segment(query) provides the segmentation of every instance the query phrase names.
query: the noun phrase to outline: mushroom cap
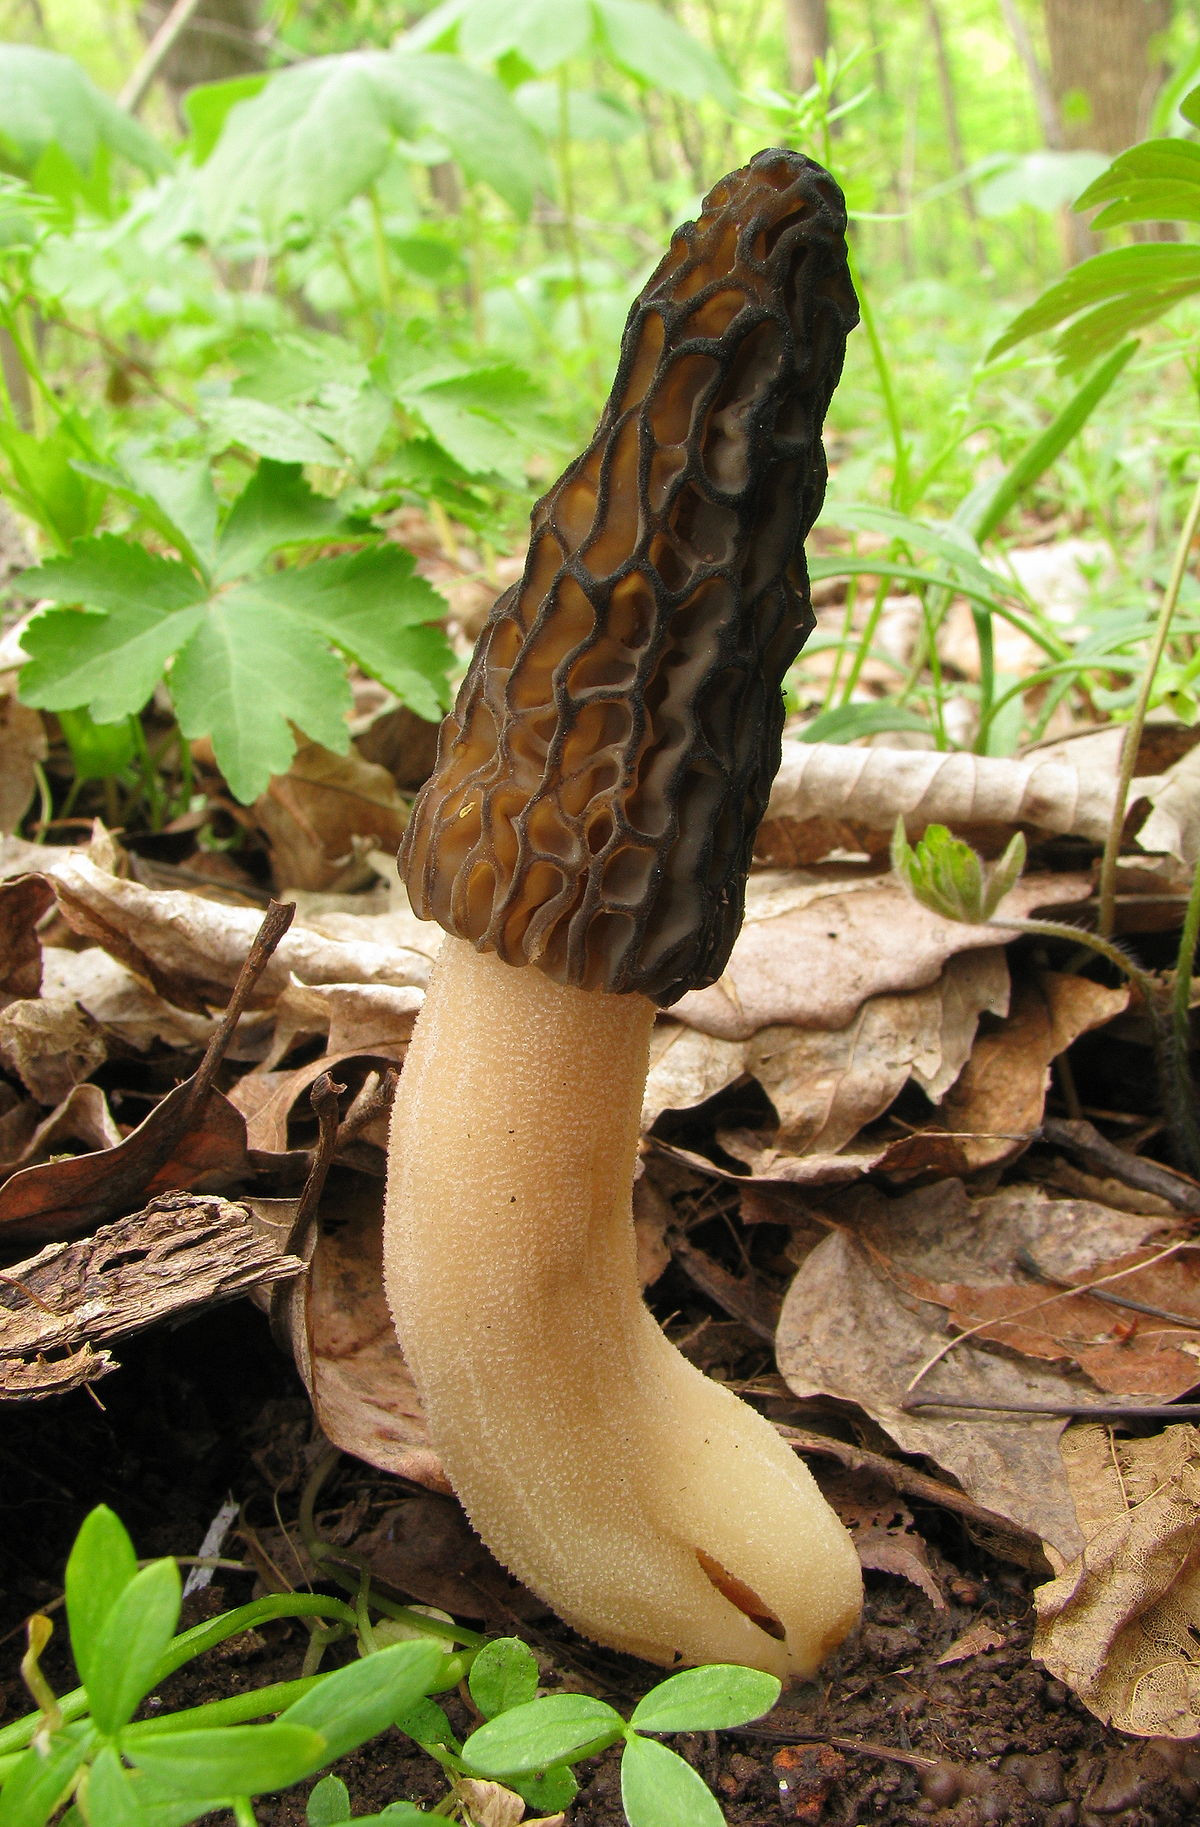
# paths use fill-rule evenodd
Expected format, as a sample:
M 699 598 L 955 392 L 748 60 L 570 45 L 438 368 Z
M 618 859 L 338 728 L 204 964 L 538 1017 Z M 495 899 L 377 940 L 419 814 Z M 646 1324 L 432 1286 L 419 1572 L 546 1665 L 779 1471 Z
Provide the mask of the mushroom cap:
M 643 995 L 663 1006 L 719 977 L 739 928 L 754 838 L 780 758 L 783 676 L 813 625 L 803 541 L 822 504 L 827 472 L 820 431 L 858 312 L 846 259 L 844 198 L 831 176 L 811 160 L 787 150 L 766 150 L 713 187 L 696 222 L 683 225 L 629 313 L 612 392 L 589 446 L 534 508 L 524 577 L 495 603 L 440 739 L 435 771 L 417 799 L 399 858 L 415 912 L 511 964 L 535 963 L 557 982 Z

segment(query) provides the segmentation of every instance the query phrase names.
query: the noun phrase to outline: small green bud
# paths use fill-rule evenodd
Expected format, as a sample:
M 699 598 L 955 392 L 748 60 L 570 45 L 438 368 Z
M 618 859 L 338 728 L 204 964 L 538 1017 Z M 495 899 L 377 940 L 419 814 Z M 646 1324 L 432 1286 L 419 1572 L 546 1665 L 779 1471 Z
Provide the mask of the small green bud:
M 1024 865 L 1027 850 L 1024 834 L 1016 832 L 998 862 L 988 866 L 966 842 L 956 838 L 942 825 L 930 825 L 915 847 L 908 845 L 902 817 L 897 819 L 891 847 L 891 863 L 920 904 L 948 919 L 975 925 L 989 920 L 1017 881 Z

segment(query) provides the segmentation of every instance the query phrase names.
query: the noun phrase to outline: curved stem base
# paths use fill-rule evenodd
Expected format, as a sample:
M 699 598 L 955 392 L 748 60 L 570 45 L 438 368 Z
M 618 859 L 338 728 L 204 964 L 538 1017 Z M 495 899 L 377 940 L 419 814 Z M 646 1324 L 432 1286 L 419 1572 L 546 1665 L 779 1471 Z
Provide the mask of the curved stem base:
M 644 998 L 562 988 L 535 968 L 516 969 L 449 937 L 439 959 L 401 1078 L 391 1136 L 384 1253 L 387 1297 L 443 1463 L 476 1528 L 501 1560 L 582 1634 L 660 1664 L 736 1661 L 790 1677 L 807 1677 L 855 1622 L 862 1602 L 855 1548 L 808 1473 L 766 1420 L 694 1368 L 671 1346 L 641 1300 L 629 1203 L 654 1006 Z

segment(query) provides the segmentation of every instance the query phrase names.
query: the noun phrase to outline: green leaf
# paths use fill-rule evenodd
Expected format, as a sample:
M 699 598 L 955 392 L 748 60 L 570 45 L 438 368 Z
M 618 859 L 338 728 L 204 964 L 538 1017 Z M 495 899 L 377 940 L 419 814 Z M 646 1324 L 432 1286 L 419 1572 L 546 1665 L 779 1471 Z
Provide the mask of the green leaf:
M 405 1824 L 427 1820 L 431 1817 L 430 1812 L 422 1809 L 415 1804 L 405 1801 L 398 1801 L 388 1805 L 381 1813 L 355 1817 L 355 1827 L 398 1827 L 405 1827 Z
M 1191 90 L 1179 104 L 1179 111 L 1192 125 L 1200 127 L 1200 86 Z
M 181 1584 L 177 1566 L 173 1559 L 161 1559 L 140 1570 L 118 1595 L 96 1632 L 88 1660 L 89 1672 L 84 1682 L 92 1715 L 101 1732 L 114 1733 L 129 1721 L 140 1702 L 155 1685 L 160 1660 L 176 1629 L 181 1601 Z
M 487 182 L 519 212 L 527 212 L 538 184 L 550 190 L 552 182 L 540 143 L 495 79 L 448 57 L 399 51 L 359 51 L 316 58 L 273 75 L 259 94 L 232 107 L 215 150 L 198 175 L 197 185 L 211 236 L 226 235 L 244 209 L 255 213 L 275 242 L 310 233 L 332 219 L 381 177 L 400 140 L 409 143 L 434 134 L 470 178 Z
M 101 1504 L 90 1511 L 80 1528 L 68 1556 L 65 1575 L 65 1600 L 73 1657 L 81 1682 L 86 1686 L 90 1677 L 97 1673 L 95 1657 L 100 1634 L 111 1609 L 138 1572 L 135 1549 L 123 1524 L 109 1507 Z
M 478 1728 L 464 1743 L 462 1755 L 473 1771 L 492 1778 L 538 1771 L 563 1761 L 576 1761 L 600 1751 L 618 1740 L 624 1730 L 624 1720 L 612 1707 L 586 1695 L 562 1694 L 541 1697 L 505 1712 Z
M 535 1698 L 539 1679 L 538 1664 L 532 1652 L 519 1638 L 498 1638 L 484 1645 L 473 1661 L 468 1678 L 470 1692 L 480 1712 L 488 1719 Z
M 122 469 L 82 462 L 75 465 L 82 473 L 98 481 L 138 510 L 150 525 L 206 575 L 212 560 L 218 514 L 218 506 L 208 465 L 194 462 L 170 462 L 141 456 L 136 453 L 124 453 Z
M 673 1751 L 653 1740 L 630 1734 L 621 1759 L 621 1800 L 630 1827 L 724 1827 L 724 1816 L 714 1797 L 696 1771 Z
M 0 1827 L 43 1827 L 57 1808 L 87 1754 L 94 1735 L 90 1727 L 72 1728 L 51 1738 L 48 1748 L 30 1747 L 10 1769 L 0 1790 Z
M 531 68 L 540 71 L 551 70 L 572 57 L 585 54 L 592 42 L 593 27 L 589 0 L 473 0 L 460 13 L 456 46 L 462 56 L 483 62 L 496 62 L 508 52 L 517 52 Z
M 1192 222 L 1200 221 L 1200 183 L 1189 180 L 1139 184 L 1127 197 L 1116 200 L 1098 213 L 1091 226 L 1096 229 L 1106 229 L 1139 221 Z
M 86 435 L 73 415 L 69 413 L 47 437 L 40 438 L 15 426 L 0 422 L 0 450 L 11 472 L 8 487 L 13 500 L 27 516 L 46 531 L 60 550 L 66 550 L 74 540 L 89 535 L 100 521 L 106 492 L 77 468 L 77 460 L 87 452 Z
M 1135 352 L 1138 344 L 1130 339 L 1092 373 L 1041 434 L 1018 457 L 1000 477 L 988 481 L 978 490 L 974 490 L 955 515 L 980 544 L 993 533 L 1020 498 L 1034 485 L 1079 432 Z
M 150 135 L 129 115 L 113 103 L 70 58 L 29 44 L 0 44 L 0 143 L 27 173 L 50 148 L 58 148 L 82 174 L 90 173 L 103 146 L 121 155 L 151 175 L 169 168 L 170 160 Z
M 394 1725 L 421 1746 L 440 1746 L 457 1753 L 458 1743 L 444 1710 L 435 1702 L 428 1698 L 424 1698 L 395 1718 Z
M 645 0 L 591 0 L 602 38 L 616 63 L 643 86 L 662 89 L 690 100 L 699 100 L 711 95 L 728 107 L 736 103 L 737 91 L 725 69 L 712 52 L 660 8 Z
M 214 149 L 229 113 L 234 106 L 257 95 L 269 79 L 264 71 L 217 81 L 195 84 L 186 90 L 182 100 L 182 107 L 191 128 L 190 150 L 197 166 L 203 164 Z
M 309 546 L 327 542 L 350 529 L 338 501 L 314 492 L 303 477 L 299 465 L 279 463 L 264 459 L 231 507 L 219 539 L 216 569 L 217 582 L 223 582 L 256 570 L 269 555 L 281 549 Z
M 568 1764 L 551 1765 L 544 1771 L 531 1775 L 506 1775 L 505 1785 L 523 1798 L 530 1809 L 540 1816 L 555 1814 L 567 1808 L 577 1795 L 580 1785 Z
M 707 1731 L 741 1725 L 770 1711 L 780 1696 L 781 1684 L 774 1676 L 736 1665 L 710 1665 L 681 1671 L 655 1686 L 642 1700 L 631 1715 L 630 1725 L 645 1732 Z
M 1076 266 L 1017 318 L 987 352 L 990 361 L 1029 336 L 1054 327 L 1101 301 L 1129 295 L 1145 301 L 1147 322 L 1180 296 L 1200 287 L 1200 246 L 1151 244 L 1106 251 Z
M 22 635 L 22 647 L 31 657 L 18 676 L 22 700 L 35 708 L 61 710 L 85 706 L 97 723 L 110 723 L 141 710 L 162 678 L 167 662 L 194 635 L 203 614 L 203 587 L 185 564 L 150 554 L 144 548 L 109 535 L 77 544 L 69 556 L 20 575 L 19 587 L 63 604 L 81 603 L 94 613 L 47 611 L 33 618 Z
M 307 1726 L 319 1731 L 327 1744 L 327 1761 L 332 1761 L 382 1732 L 425 1695 L 440 1671 L 444 1657 L 442 1649 L 431 1641 L 412 1641 L 384 1649 L 333 1673 L 279 1715 L 281 1724 Z
M 78 780 L 102 780 L 118 777 L 132 760 L 136 745 L 131 716 L 109 723 L 98 723 L 82 708 L 63 708 L 58 711 L 60 726 L 69 747 L 74 774 Z
M 389 687 L 426 720 L 438 721 L 448 701 L 447 673 L 453 657 L 443 630 L 435 621 L 446 611 L 444 601 L 426 580 L 416 576 L 413 556 L 390 542 L 359 553 L 324 559 L 261 579 L 257 587 L 261 595 L 307 621 L 369 673 Z
M 567 93 L 567 131 L 572 142 L 600 141 L 615 145 L 624 143 L 639 131 L 639 120 L 634 112 L 611 96 L 573 88 Z M 557 84 L 547 81 L 530 81 L 520 85 L 513 95 L 514 102 L 530 125 L 544 131 L 548 123 L 557 120 L 560 98 Z
M 335 467 L 340 457 L 336 447 L 295 412 L 241 395 L 231 395 L 206 405 L 205 420 L 221 448 L 230 444 L 237 444 L 279 464 L 300 464 L 312 462 Z
M 350 739 L 345 721 L 353 702 L 343 666 L 316 633 L 275 607 L 255 584 L 239 584 L 214 600 L 190 641 L 176 657 L 171 674 L 171 690 L 181 730 L 190 739 L 210 735 L 216 759 L 234 795 L 247 804 L 265 790 L 272 775 L 286 772 L 295 749 L 292 724 L 333 751 L 345 754 Z
M 156 1787 L 190 1798 L 210 1797 L 216 1799 L 235 1794 L 252 1795 L 288 1787 L 312 1773 L 327 1761 L 325 1741 L 320 1733 L 304 1726 L 279 1722 L 193 1730 L 130 1741 L 126 1753 L 130 1761 L 152 1779 Z
M 89 1769 L 83 1789 L 83 1800 L 89 1827 L 143 1827 L 144 1818 L 139 1807 L 135 1780 L 121 1762 L 112 1745 L 103 1745 Z
M 821 713 L 798 732 L 799 740 L 807 742 L 848 743 L 862 736 L 892 731 L 928 732 L 929 720 L 901 705 L 884 702 L 846 704 Z
M 345 1783 L 337 1776 L 327 1775 L 315 1785 L 308 1798 L 306 1806 L 306 1819 L 309 1827 L 332 1827 L 351 1818 L 351 1807 L 349 1791 Z

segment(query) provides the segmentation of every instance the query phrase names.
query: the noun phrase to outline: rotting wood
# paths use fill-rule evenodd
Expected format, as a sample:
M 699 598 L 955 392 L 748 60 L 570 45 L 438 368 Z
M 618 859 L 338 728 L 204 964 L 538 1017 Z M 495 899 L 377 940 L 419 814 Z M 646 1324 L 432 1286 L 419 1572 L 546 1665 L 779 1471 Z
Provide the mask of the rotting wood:
M 254 1224 L 248 1207 L 213 1196 L 173 1192 L 155 1199 L 145 1209 L 103 1227 L 84 1239 L 55 1243 L 0 1273 L 0 1399 L 32 1400 L 90 1384 L 118 1365 L 104 1343 L 174 1317 L 232 1299 L 257 1285 L 294 1277 L 305 1267 L 298 1258 L 282 1253 Z

